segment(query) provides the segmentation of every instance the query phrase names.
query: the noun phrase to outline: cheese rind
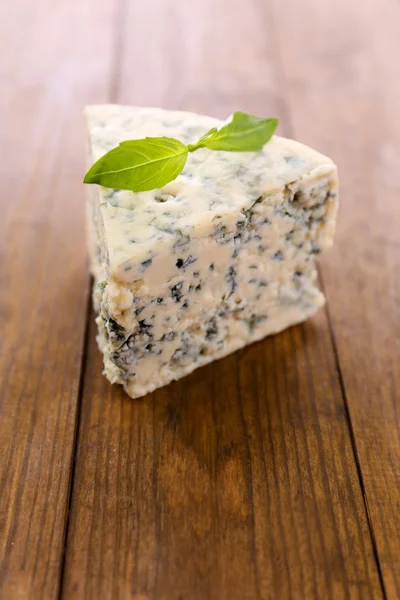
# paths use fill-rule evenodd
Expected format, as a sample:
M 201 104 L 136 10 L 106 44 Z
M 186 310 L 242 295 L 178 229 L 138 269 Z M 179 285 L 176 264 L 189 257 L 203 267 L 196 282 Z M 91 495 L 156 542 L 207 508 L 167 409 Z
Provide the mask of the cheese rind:
M 94 277 L 94 302 L 98 311 L 99 345 L 104 354 L 105 372 L 110 381 L 122 383 L 130 396 L 139 397 L 245 345 L 308 318 L 325 302 L 316 285 L 315 256 L 332 243 L 337 207 L 337 175 L 335 166 L 330 159 L 299 143 L 275 136 L 259 153 L 216 152 L 199 150 L 191 154 L 181 176 L 160 190 L 138 193 L 92 188 L 88 203 L 88 235 L 91 267 Z M 221 125 L 215 119 L 187 113 L 106 105 L 86 109 L 90 138 L 90 164 L 122 140 L 166 135 L 191 144 L 211 127 Z

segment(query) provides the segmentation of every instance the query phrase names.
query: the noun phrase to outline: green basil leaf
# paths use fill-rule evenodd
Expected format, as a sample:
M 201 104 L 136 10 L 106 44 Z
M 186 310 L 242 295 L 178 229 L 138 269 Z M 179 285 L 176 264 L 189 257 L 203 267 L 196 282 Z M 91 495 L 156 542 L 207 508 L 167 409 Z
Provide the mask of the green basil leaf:
M 176 178 L 184 168 L 188 154 L 188 148 L 181 142 L 173 138 L 161 137 L 125 141 L 99 159 L 87 172 L 84 179 L 84 183 L 95 183 L 105 187 L 141 192 L 160 188 Z
M 192 151 L 201 147 L 205 147 L 211 150 L 228 151 L 251 151 L 255 152 L 260 151 L 263 147 L 271 138 L 276 129 L 279 121 L 275 118 L 261 118 L 241 112 L 234 112 L 230 121 L 218 130 L 212 129 L 199 139 L 196 144 L 189 146 L 189 150 Z

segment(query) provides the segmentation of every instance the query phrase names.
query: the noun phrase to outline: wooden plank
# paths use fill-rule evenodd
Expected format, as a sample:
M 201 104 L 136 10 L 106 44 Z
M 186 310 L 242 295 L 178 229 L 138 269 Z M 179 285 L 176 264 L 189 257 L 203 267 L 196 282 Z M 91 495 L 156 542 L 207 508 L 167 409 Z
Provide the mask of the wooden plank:
M 0 26 L 1 73 L 0 120 L 2 152 L 0 246 L 0 405 L 1 422 L 0 455 L 0 595 L 2 599 L 51 599 L 57 596 L 62 559 L 76 418 L 89 285 L 83 240 L 83 196 L 81 183 L 84 161 L 84 138 L 81 115 L 82 105 L 87 101 L 104 99 L 109 82 L 113 5 L 111 0 L 89 0 L 83 4 L 43 0 L 2 3 Z
M 357 483 L 344 412 L 334 374 L 333 358 L 326 355 L 327 333 L 320 334 L 322 315 L 317 323 L 292 330 L 242 352 L 238 366 L 234 356 L 135 403 L 98 376 L 102 361 L 96 349 L 92 325 L 72 509 L 66 559 L 64 597 L 69 598 L 238 598 L 303 598 L 381 598 L 366 525 L 364 509 Z M 325 373 L 319 382 L 306 374 L 313 369 Z M 232 374 L 239 368 L 240 385 Z M 267 378 L 265 372 L 275 372 L 274 378 Z
M 63 598 L 201 599 L 316 598 L 382 598 L 366 524 L 365 515 L 332 356 L 325 351 L 330 342 L 322 314 L 314 322 L 258 344 L 220 362 L 139 401 L 132 401 L 118 388 L 99 377 L 102 361 L 95 344 L 95 326 L 92 320 L 66 560 Z M 319 378 L 310 375 L 318 371 L 323 375 Z
M 400 122 L 398 116 L 400 101 L 400 68 L 395 58 L 400 55 L 400 3 L 390 0 L 357 4 L 342 0 L 299 3 L 293 0 L 284 4 L 275 0 L 276 25 L 287 84 L 287 97 L 296 135 L 321 148 L 336 159 L 340 167 L 342 198 L 336 248 L 323 259 L 323 278 L 330 301 L 331 317 L 368 508 L 386 592 L 388 598 L 400 598 L 400 420 L 399 411 L 400 389 L 400 240 L 400 187 L 398 173 L 400 161 Z M 300 20 L 305 25 L 301 32 L 297 26 Z
M 255 345 L 206 368 L 139 401 L 133 401 L 100 377 L 101 359 L 94 340 L 95 328 L 92 318 L 85 378 L 62 597 L 149 600 L 217 600 L 381 598 L 382 593 L 354 458 L 326 313 L 322 311 L 312 322 Z M 284 91 L 279 63 L 274 53 L 272 35 L 259 3 L 243 0 L 190 3 L 179 0 L 142 0 L 127 4 L 118 97 L 121 102 L 185 108 L 225 116 L 233 109 L 240 108 L 260 114 L 277 114 L 288 123 L 280 96 Z

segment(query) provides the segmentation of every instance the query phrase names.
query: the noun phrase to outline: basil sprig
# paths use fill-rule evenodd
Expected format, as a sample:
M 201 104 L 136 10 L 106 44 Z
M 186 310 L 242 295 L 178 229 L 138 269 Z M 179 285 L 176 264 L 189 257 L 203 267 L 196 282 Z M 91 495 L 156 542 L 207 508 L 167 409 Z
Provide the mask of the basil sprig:
M 142 139 L 125 141 L 101 157 L 89 170 L 85 175 L 84 182 L 91 184 L 95 183 L 105 187 L 136 192 L 142 192 L 160 188 L 175 179 L 182 171 L 187 161 L 188 153 L 201 148 L 218 151 L 245 152 L 259 152 L 271 138 L 279 121 L 275 118 L 260 118 L 241 112 L 234 112 L 230 121 L 218 129 L 214 127 L 206 133 L 194 144 L 186 145 L 174 138 L 162 137 L 149 137 Z

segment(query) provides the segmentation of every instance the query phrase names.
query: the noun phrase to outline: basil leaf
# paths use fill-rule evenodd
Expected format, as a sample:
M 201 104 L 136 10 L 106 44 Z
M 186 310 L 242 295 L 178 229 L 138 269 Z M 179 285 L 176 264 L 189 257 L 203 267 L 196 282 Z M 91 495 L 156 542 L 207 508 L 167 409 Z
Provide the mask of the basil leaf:
M 277 118 L 261 118 L 241 112 L 234 112 L 231 121 L 218 130 L 212 129 L 199 139 L 197 143 L 189 146 L 189 152 L 201 147 L 205 147 L 211 150 L 228 151 L 251 151 L 255 152 L 260 151 L 263 147 L 271 138 L 278 124 Z
M 278 124 L 278 120 L 274 118 L 261 118 L 241 112 L 234 112 L 230 121 L 219 129 L 214 127 L 200 137 L 197 143 L 186 145 L 173 138 L 164 137 L 125 141 L 107 153 L 95 163 L 87 173 L 84 179 L 84 183 L 95 183 L 109 188 L 129 190 L 135 192 L 147 191 L 159 188 L 174 180 L 183 171 L 189 153 L 201 148 L 207 148 L 211 150 L 228 151 L 256 152 L 262 150 L 263 146 L 270 140 Z
M 119 146 L 111 150 L 97 161 L 86 174 L 84 179 L 84 183 L 95 183 L 105 187 L 141 192 L 160 188 L 176 178 L 184 168 L 188 154 L 188 149 L 181 141 L 171 138 L 161 137 L 159 138 L 148 138 L 121 142 Z

